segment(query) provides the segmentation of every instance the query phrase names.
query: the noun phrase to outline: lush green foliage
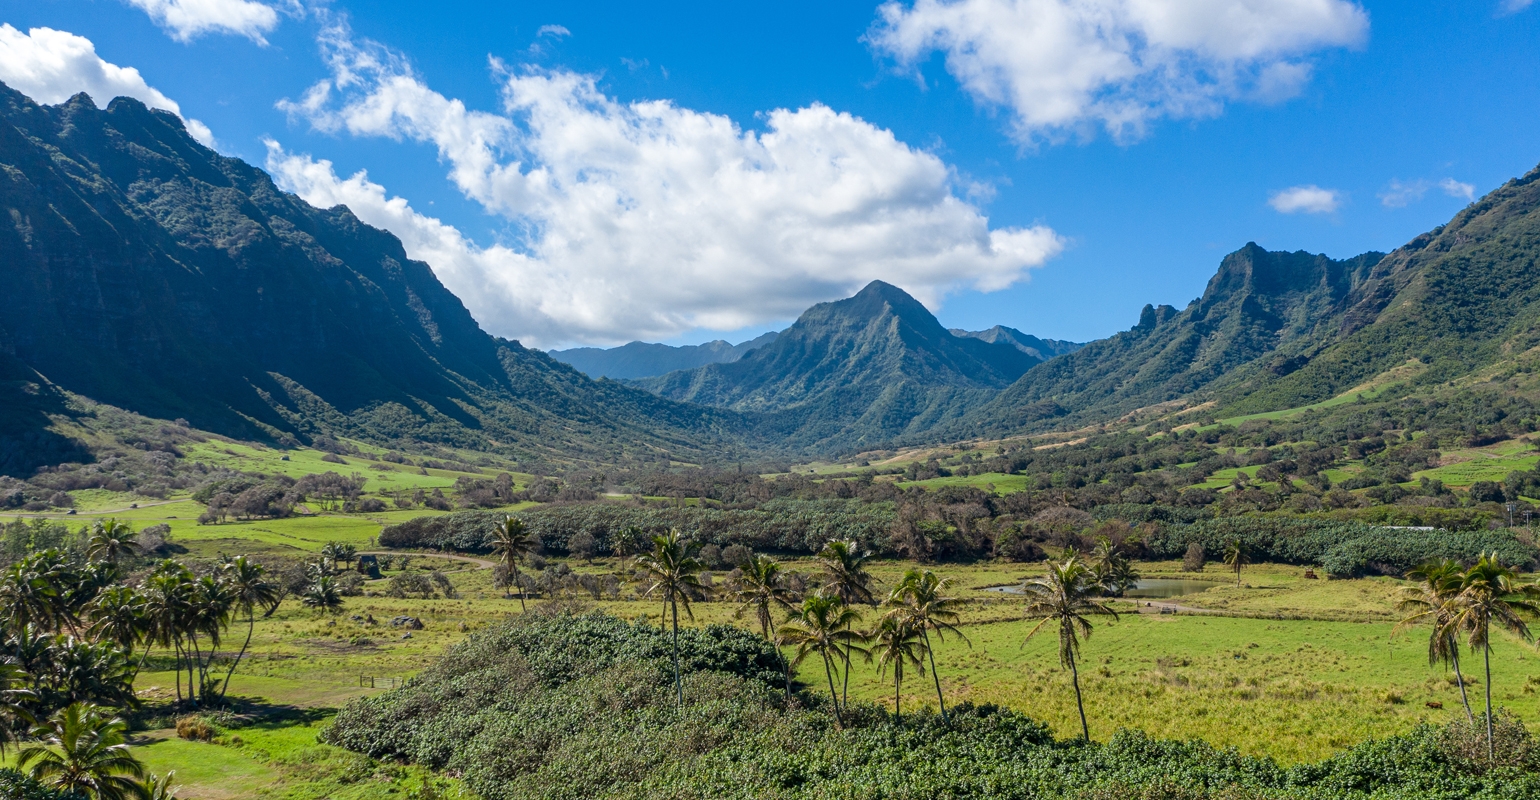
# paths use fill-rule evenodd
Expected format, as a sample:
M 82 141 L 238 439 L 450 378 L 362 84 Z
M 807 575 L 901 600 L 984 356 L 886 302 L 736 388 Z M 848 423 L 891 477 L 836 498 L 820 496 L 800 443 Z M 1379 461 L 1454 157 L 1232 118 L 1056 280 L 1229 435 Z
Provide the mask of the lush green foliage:
M 1372 573 L 1399 576 L 1426 560 L 1447 558 L 1468 563 L 1476 561 L 1483 552 L 1498 552 L 1506 562 L 1533 566 L 1540 552 L 1504 529 L 1483 532 L 1402 529 L 1368 526 L 1361 523 L 1262 517 L 1241 517 L 1198 521 L 1193 525 L 1163 527 L 1147 538 L 1144 545 L 1161 558 L 1181 558 L 1193 542 L 1201 545 L 1206 553 L 1221 553 L 1235 539 L 1242 543 L 1253 560 L 1324 567 L 1331 574 L 1344 577 Z
M 853 539 L 868 547 L 886 547 L 896 511 L 891 503 L 869 503 L 858 500 L 801 500 L 777 499 L 750 510 L 694 507 L 664 508 L 611 503 L 555 505 L 517 513 L 548 551 L 567 552 L 571 541 L 581 535 L 591 536 L 601 551 L 614 553 L 618 537 L 631 528 L 652 532 L 676 528 L 696 542 L 724 547 L 739 544 L 761 551 L 816 553 L 828 540 Z M 493 531 L 505 515 L 497 512 L 459 512 L 444 516 L 419 518 L 384 528 L 378 541 L 388 547 L 445 549 L 466 552 L 491 552 Z M 646 542 L 618 543 L 630 553 Z
M 577 798 L 834 798 L 853 797 L 1014 799 L 1130 797 L 1173 798 L 1399 798 L 1516 800 L 1540 793 L 1540 778 L 1531 762 L 1484 773 L 1445 747 L 1441 730 L 1423 726 L 1409 735 L 1368 742 L 1319 763 L 1284 768 L 1269 759 L 1248 757 L 1197 742 L 1160 741 L 1126 730 L 1104 743 L 1057 742 L 1044 726 L 1019 713 L 992 706 L 959 705 L 948 724 L 929 712 L 906 717 L 902 726 L 874 706 L 853 706 L 842 731 L 810 692 L 791 710 L 777 702 L 773 653 L 754 637 L 720 630 L 682 633 L 687 652 L 686 707 L 676 712 L 662 631 L 592 615 L 517 620 L 457 647 L 411 686 L 350 704 L 323 736 L 333 743 L 379 757 L 399 757 L 461 773 L 468 786 L 489 800 Z
M 7 800 L 87 800 L 84 796 L 72 793 L 64 793 L 52 790 L 42 786 L 32 779 L 13 769 L 0 769 L 0 798 Z

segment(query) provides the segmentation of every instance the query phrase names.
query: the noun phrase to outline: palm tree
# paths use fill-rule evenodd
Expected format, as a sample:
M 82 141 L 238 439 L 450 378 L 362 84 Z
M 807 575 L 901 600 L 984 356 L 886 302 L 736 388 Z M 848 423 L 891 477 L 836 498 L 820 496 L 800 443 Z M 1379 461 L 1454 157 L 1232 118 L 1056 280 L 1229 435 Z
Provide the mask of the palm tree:
M 1250 563 L 1250 556 L 1247 548 L 1240 539 L 1233 539 L 1226 547 L 1224 553 L 1224 563 L 1231 566 L 1235 571 L 1237 583 L 1237 587 L 1241 587 L 1241 575 L 1243 567 Z
M 55 550 L 45 550 L 23 559 L 12 565 L 0 579 L 0 607 L 4 608 L 8 628 L 18 631 L 30 624 L 53 630 L 66 626 L 73 627 L 68 592 L 75 580 L 68 573 L 62 554 Z
M 1453 613 L 1451 602 L 1459 593 L 1462 587 L 1462 566 L 1449 558 L 1427 561 L 1407 573 L 1406 578 L 1417 583 L 1413 586 L 1401 588 L 1396 609 L 1409 613 L 1393 630 L 1392 635 L 1405 627 L 1426 622 L 1432 622 L 1432 632 L 1429 639 L 1428 656 L 1430 667 L 1441 663 L 1450 664 L 1455 673 L 1463 704 L 1470 722 L 1474 722 L 1459 662 L 1459 644 L 1455 631 L 1448 625 Z
M 137 536 L 127 524 L 118 522 L 114 519 L 96 521 L 87 542 L 87 556 L 91 561 L 115 564 L 138 554 Z
M 28 676 L 24 670 L 15 664 L 0 663 L 0 754 L 4 753 L 5 748 L 16 741 L 16 731 L 24 724 L 31 724 L 33 720 L 25 705 L 36 697 L 35 693 L 25 688 Z
M 811 654 L 818 653 L 824 663 L 837 723 L 842 727 L 843 719 L 840 700 L 833 681 L 834 661 L 843 659 L 848 673 L 850 655 L 854 652 L 865 652 L 859 646 L 862 637 L 853 627 L 860 618 L 859 612 L 847 605 L 836 594 L 818 591 L 804 597 L 801 607 L 795 610 L 789 622 L 780 629 L 780 638 L 786 644 L 797 648 L 791 666 L 798 666 Z
M 879 676 L 883 675 L 888 667 L 892 668 L 895 681 L 895 715 L 898 725 L 902 726 L 900 689 L 906 664 L 913 665 L 924 673 L 924 663 L 920 655 L 928 650 L 922 638 L 922 630 L 909 618 L 891 615 L 886 615 L 879 620 L 875 629 L 866 634 L 864 638 L 871 643 L 871 652 L 876 658 Z
M 834 540 L 827 543 L 819 554 L 818 559 L 824 575 L 824 588 L 834 593 L 847 605 L 865 604 L 870 605 L 875 603 L 873 588 L 874 579 L 866 570 L 866 562 L 871 556 L 870 552 L 860 550 L 857 541 Z M 848 701 L 849 670 L 844 674 L 844 684 L 842 690 L 842 702 Z M 845 659 L 847 665 L 850 660 L 848 652 Z
M 1027 603 L 1026 618 L 1042 620 L 1026 635 L 1028 641 L 1051 622 L 1057 622 L 1059 630 L 1059 653 L 1061 664 L 1070 668 L 1082 727 L 1083 738 L 1089 742 L 1089 734 L 1078 677 L 1077 658 L 1082 637 L 1089 638 L 1093 629 L 1087 615 L 1109 615 L 1116 619 L 1118 615 L 1113 609 L 1097 599 L 1101 588 L 1093 571 L 1084 564 L 1077 555 L 1061 563 L 1048 562 L 1046 576 L 1026 582 Z
M 145 649 L 139 661 L 139 669 L 143 667 L 154 644 L 174 650 L 178 700 L 181 699 L 181 662 L 183 651 L 182 642 L 195 603 L 196 585 L 192 572 L 178 562 L 169 559 L 160 563 L 142 585 L 142 592 L 146 600 L 145 613 L 146 620 Z
M 177 800 L 176 791 L 180 788 L 174 785 L 176 773 L 173 769 L 164 775 L 151 775 L 144 785 L 145 791 L 144 800 Z
M 711 589 L 700 582 L 699 574 L 706 566 L 693 556 L 697 547 L 694 543 L 681 541 L 678 529 L 670 529 L 666 535 L 653 536 L 653 552 L 638 556 L 636 565 L 645 572 L 651 583 L 642 596 L 651 596 L 655 591 L 662 595 L 666 613 L 672 612 L 672 650 L 678 706 L 683 707 L 683 694 L 678 652 L 678 607 L 683 602 L 687 616 L 693 621 L 693 614 L 690 604 L 692 596 L 705 597 Z
M 280 587 L 266 580 L 264 566 L 248 560 L 246 556 L 240 556 L 222 566 L 221 576 L 224 583 L 228 586 L 234 607 L 245 612 L 248 618 L 248 633 L 239 654 L 231 664 L 221 687 L 219 701 L 223 702 L 233 674 L 248 648 L 254 631 L 255 610 L 260 606 L 269 614 L 282 600 Z
M 89 607 L 88 614 L 91 621 L 90 634 L 99 641 L 109 641 L 128 653 L 148 631 L 148 621 L 146 617 L 146 598 L 129 586 L 112 586 L 99 593 Z
M 145 775 L 144 767 L 130 753 L 125 738 L 126 723 L 119 718 L 107 716 L 103 709 L 90 704 L 74 703 L 59 711 L 44 724 L 35 728 L 31 734 L 37 741 L 24 746 L 19 753 L 16 766 L 28 770 L 31 777 L 48 787 L 64 793 L 72 792 L 97 800 L 116 800 L 141 799 L 147 796 L 146 788 L 139 782 Z
M 316 577 L 306 589 L 300 598 L 303 605 L 323 613 L 339 613 L 343 606 L 344 602 L 334 579 L 330 576 L 322 575 Z
M 1540 614 L 1540 603 L 1534 602 L 1540 591 L 1533 585 L 1521 585 L 1516 570 L 1501 563 L 1496 552 L 1482 556 L 1462 577 L 1460 592 L 1450 602 L 1453 613 L 1445 625 L 1452 632 L 1466 632 L 1469 647 L 1482 650 L 1485 670 L 1485 706 L 1489 761 L 1494 757 L 1490 664 L 1490 632 L 1493 624 L 1519 636 L 1526 641 L 1532 638 L 1529 628 L 1520 614 Z
M 1129 589 L 1134 588 L 1141 576 L 1133 566 L 1131 561 L 1122 555 L 1109 537 L 1103 536 L 1098 539 L 1097 547 L 1093 553 L 1095 573 L 1107 596 L 1120 597 Z
M 971 647 L 971 642 L 956 626 L 961 618 L 955 609 L 962 604 L 957 598 L 943 596 L 943 592 L 951 583 L 950 579 L 941 579 L 929 570 L 909 569 L 889 595 L 885 603 L 890 609 L 886 616 L 898 618 L 919 631 L 930 663 L 930 670 L 934 680 L 943 721 L 949 723 L 932 647 L 927 633 L 934 630 L 942 641 L 947 632 L 955 633 Z
M 521 519 L 507 515 L 498 527 L 494 529 L 492 551 L 507 574 L 505 586 L 505 598 L 509 596 L 507 588 L 509 584 L 517 584 L 520 590 L 519 595 L 521 606 L 521 612 L 526 611 L 524 586 L 519 579 L 518 563 L 536 550 L 538 546 L 538 539 L 529 532 Z
M 786 584 L 778 562 L 766 556 L 752 557 L 739 566 L 742 574 L 732 592 L 735 599 L 741 604 L 736 613 L 739 618 L 751 610 L 760 625 L 763 637 L 772 645 L 778 645 L 777 637 L 773 637 L 773 615 L 776 608 L 790 612 L 796 595 Z M 777 654 L 783 665 L 787 701 L 790 701 L 790 667 L 777 646 Z

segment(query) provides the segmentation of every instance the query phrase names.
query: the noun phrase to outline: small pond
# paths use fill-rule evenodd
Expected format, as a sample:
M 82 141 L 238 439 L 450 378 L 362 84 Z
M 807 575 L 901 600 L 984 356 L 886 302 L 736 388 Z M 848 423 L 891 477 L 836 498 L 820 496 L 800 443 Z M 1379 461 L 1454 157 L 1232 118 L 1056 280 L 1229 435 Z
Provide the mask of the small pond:
M 1218 584 L 1211 581 L 1169 578 L 1149 578 L 1138 581 L 1135 587 L 1124 594 L 1124 598 L 1169 598 L 1202 592 Z M 1021 584 L 989 587 L 983 590 L 1017 594 L 1022 592 Z

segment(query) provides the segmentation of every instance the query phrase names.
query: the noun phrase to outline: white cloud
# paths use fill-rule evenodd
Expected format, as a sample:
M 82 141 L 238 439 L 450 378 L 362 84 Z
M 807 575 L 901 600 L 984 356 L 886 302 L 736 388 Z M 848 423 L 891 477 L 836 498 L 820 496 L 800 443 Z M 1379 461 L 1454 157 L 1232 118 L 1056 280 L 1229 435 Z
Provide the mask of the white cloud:
M 549 24 L 540 26 L 537 32 L 537 37 L 549 35 L 556 37 L 570 36 L 570 30 L 561 25 L 553 24 Z
M 1504 14 L 1512 14 L 1517 13 L 1526 9 L 1534 3 L 1534 0 L 1504 0 L 1501 4 L 1501 12 Z
M 1429 183 L 1425 180 L 1417 180 L 1409 182 L 1403 182 L 1398 179 L 1392 179 L 1384 192 L 1378 195 L 1383 205 L 1388 208 L 1401 208 L 1421 199 L 1429 187 Z
M 32 28 L 25 34 L 8 24 L 0 24 L 0 80 L 41 104 L 58 104 L 81 92 L 88 93 L 100 108 L 116 97 L 124 96 L 136 98 L 150 107 L 166 110 L 181 116 L 179 105 L 148 84 L 135 68 L 118 66 L 99 58 L 90 40 L 71 33 L 47 28 Z M 214 145 L 212 133 L 206 125 L 194 119 L 183 118 L 184 123 L 195 139 L 210 147 Z
M 504 108 L 498 114 L 470 110 L 426 87 L 398 57 L 376 46 L 357 46 L 336 28 L 325 42 L 334 76 L 284 108 L 324 130 L 432 142 L 448 165 L 450 178 L 462 192 L 523 231 L 511 246 L 478 249 L 455 230 L 418 214 L 360 174 L 341 180 L 324 163 L 278 154 L 269 163 L 283 183 L 318 205 L 357 197 L 359 217 L 401 235 L 413 257 L 427 260 L 489 330 L 542 345 L 668 336 L 697 327 L 727 331 L 795 315 L 812 303 L 842 296 L 879 277 L 901 286 L 933 305 L 954 288 L 996 290 L 1010 285 L 1063 249 L 1064 241 L 1046 226 L 992 229 L 980 209 L 953 193 L 954 174 L 942 161 L 853 116 L 819 105 L 764 114 L 765 131 L 745 131 L 728 118 L 681 108 L 665 101 L 622 103 L 599 92 L 592 76 L 556 71 L 502 72 Z
M 1322 49 L 1356 45 L 1365 40 L 1369 26 L 1367 12 L 1350 0 L 916 0 L 911 6 L 891 0 L 878 8 L 879 19 L 866 38 L 874 47 L 911 71 L 937 51 L 945 53 L 947 69 L 978 102 L 1013 110 L 1015 136 L 1025 144 L 1091 132 L 1098 125 L 1120 140 L 1137 139 L 1151 120 L 1217 115 L 1227 100 L 1280 101 L 1296 95 L 1311 76 L 1310 55 Z
M 1445 178 L 1437 184 L 1448 196 L 1462 198 L 1468 201 L 1474 200 L 1476 188 L 1473 184 L 1461 182 L 1451 178 Z
M 1267 202 L 1278 212 L 1288 214 L 1300 213 L 1319 214 L 1335 212 L 1340 207 L 1341 195 L 1337 190 L 1321 188 L 1313 184 L 1293 187 L 1275 192 Z
M 267 44 L 263 34 L 272 31 L 279 23 L 277 11 L 271 6 L 250 0 L 125 0 L 146 13 L 175 40 L 187 42 L 205 33 L 222 32 L 245 36 L 260 44 Z

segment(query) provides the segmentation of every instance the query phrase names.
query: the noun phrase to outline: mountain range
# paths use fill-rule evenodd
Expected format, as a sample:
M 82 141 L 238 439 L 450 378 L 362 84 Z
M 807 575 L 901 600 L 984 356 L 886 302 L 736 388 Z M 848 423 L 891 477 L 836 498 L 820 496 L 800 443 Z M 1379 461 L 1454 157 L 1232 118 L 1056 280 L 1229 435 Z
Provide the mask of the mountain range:
M 0 322 L 0 473 L 22 475 L 49 463 L 89 457 L 87 444 L 59 434 L 55 419 L 81 413 L 73 395 L 227 435 L 290 444 L 339 435 L 396 447 L 444 446 L 497 453 L 532 465 L 705 463 L 756 457 L 812 456 L 1075 428 L 1126 418 L 1273 411 L 1329 399 L 1393 375 L 1402 395 L 1432 397 L 1439 387 L 1535 370 L 1540 350 L 1540 169 L 1509 182 L 1463 209 L 1453 220 L 1387 254 L 1372 252 L 1341 260 L 1303 252 L 1271 252 L 1251 243 L 1225 257 L 1200 298 L 1183 308 L 1147 305 L 1130 329 L 1085 345 L 1039 338 L 1002 326 L 979 332 L 948 330 L 919 302 L 895 286 L 876 280 L 851 298 L 812 306 L 786 330 L 743 343 L 674 348 L 637 342 L 611 350 L 581 348 L 549 355 L 485 333 L 425 263 L 410 260 L 396 237 L 362 223 L 345 207 L 318 209 L 278 189 L 263 171 L 197 144 L 176 116 L 121 97 L 102 110 L 84 95 L 46 107 L 0 85 L 0 279 L 9 301 Z
M 548 351 L 550 357 L 571 365 L 593 378 L 635 379 L 655 376 L 678 370 L 684 370 L 715 363 L 732 363 L 750 351 L 774 341 L 778 333 L 773 331 L 735 345 L 719 339 L 699 345 L 674 346 L 636 341 L 614 348 L 583 347 Z
M 612 382 L 596 382 L 540 352 L 486 334 L 425 263 L 410 260 L 395 236 L 363 224 L 346 208 L 318 209 L 276 188 L 265 172 L 197 144 L 176 116 L 121 97 L 102 111 L 83 93 L 58 106 L 42 106 L 0 85 L 0 278 L 8 299 L 0 325 L 7 446 L 39 453 L 11 459 L 20 470 L 50 457 L 43 395 L 62 390 L 162 419 L 182 418 L 203 429 L 240 437 L 297 443 L 321 434 L 393 442 L 423 442 L 494 451 L 525 460 L 665 461 L 735 451 L 729 417 L 710 409 L 676 403 Z

